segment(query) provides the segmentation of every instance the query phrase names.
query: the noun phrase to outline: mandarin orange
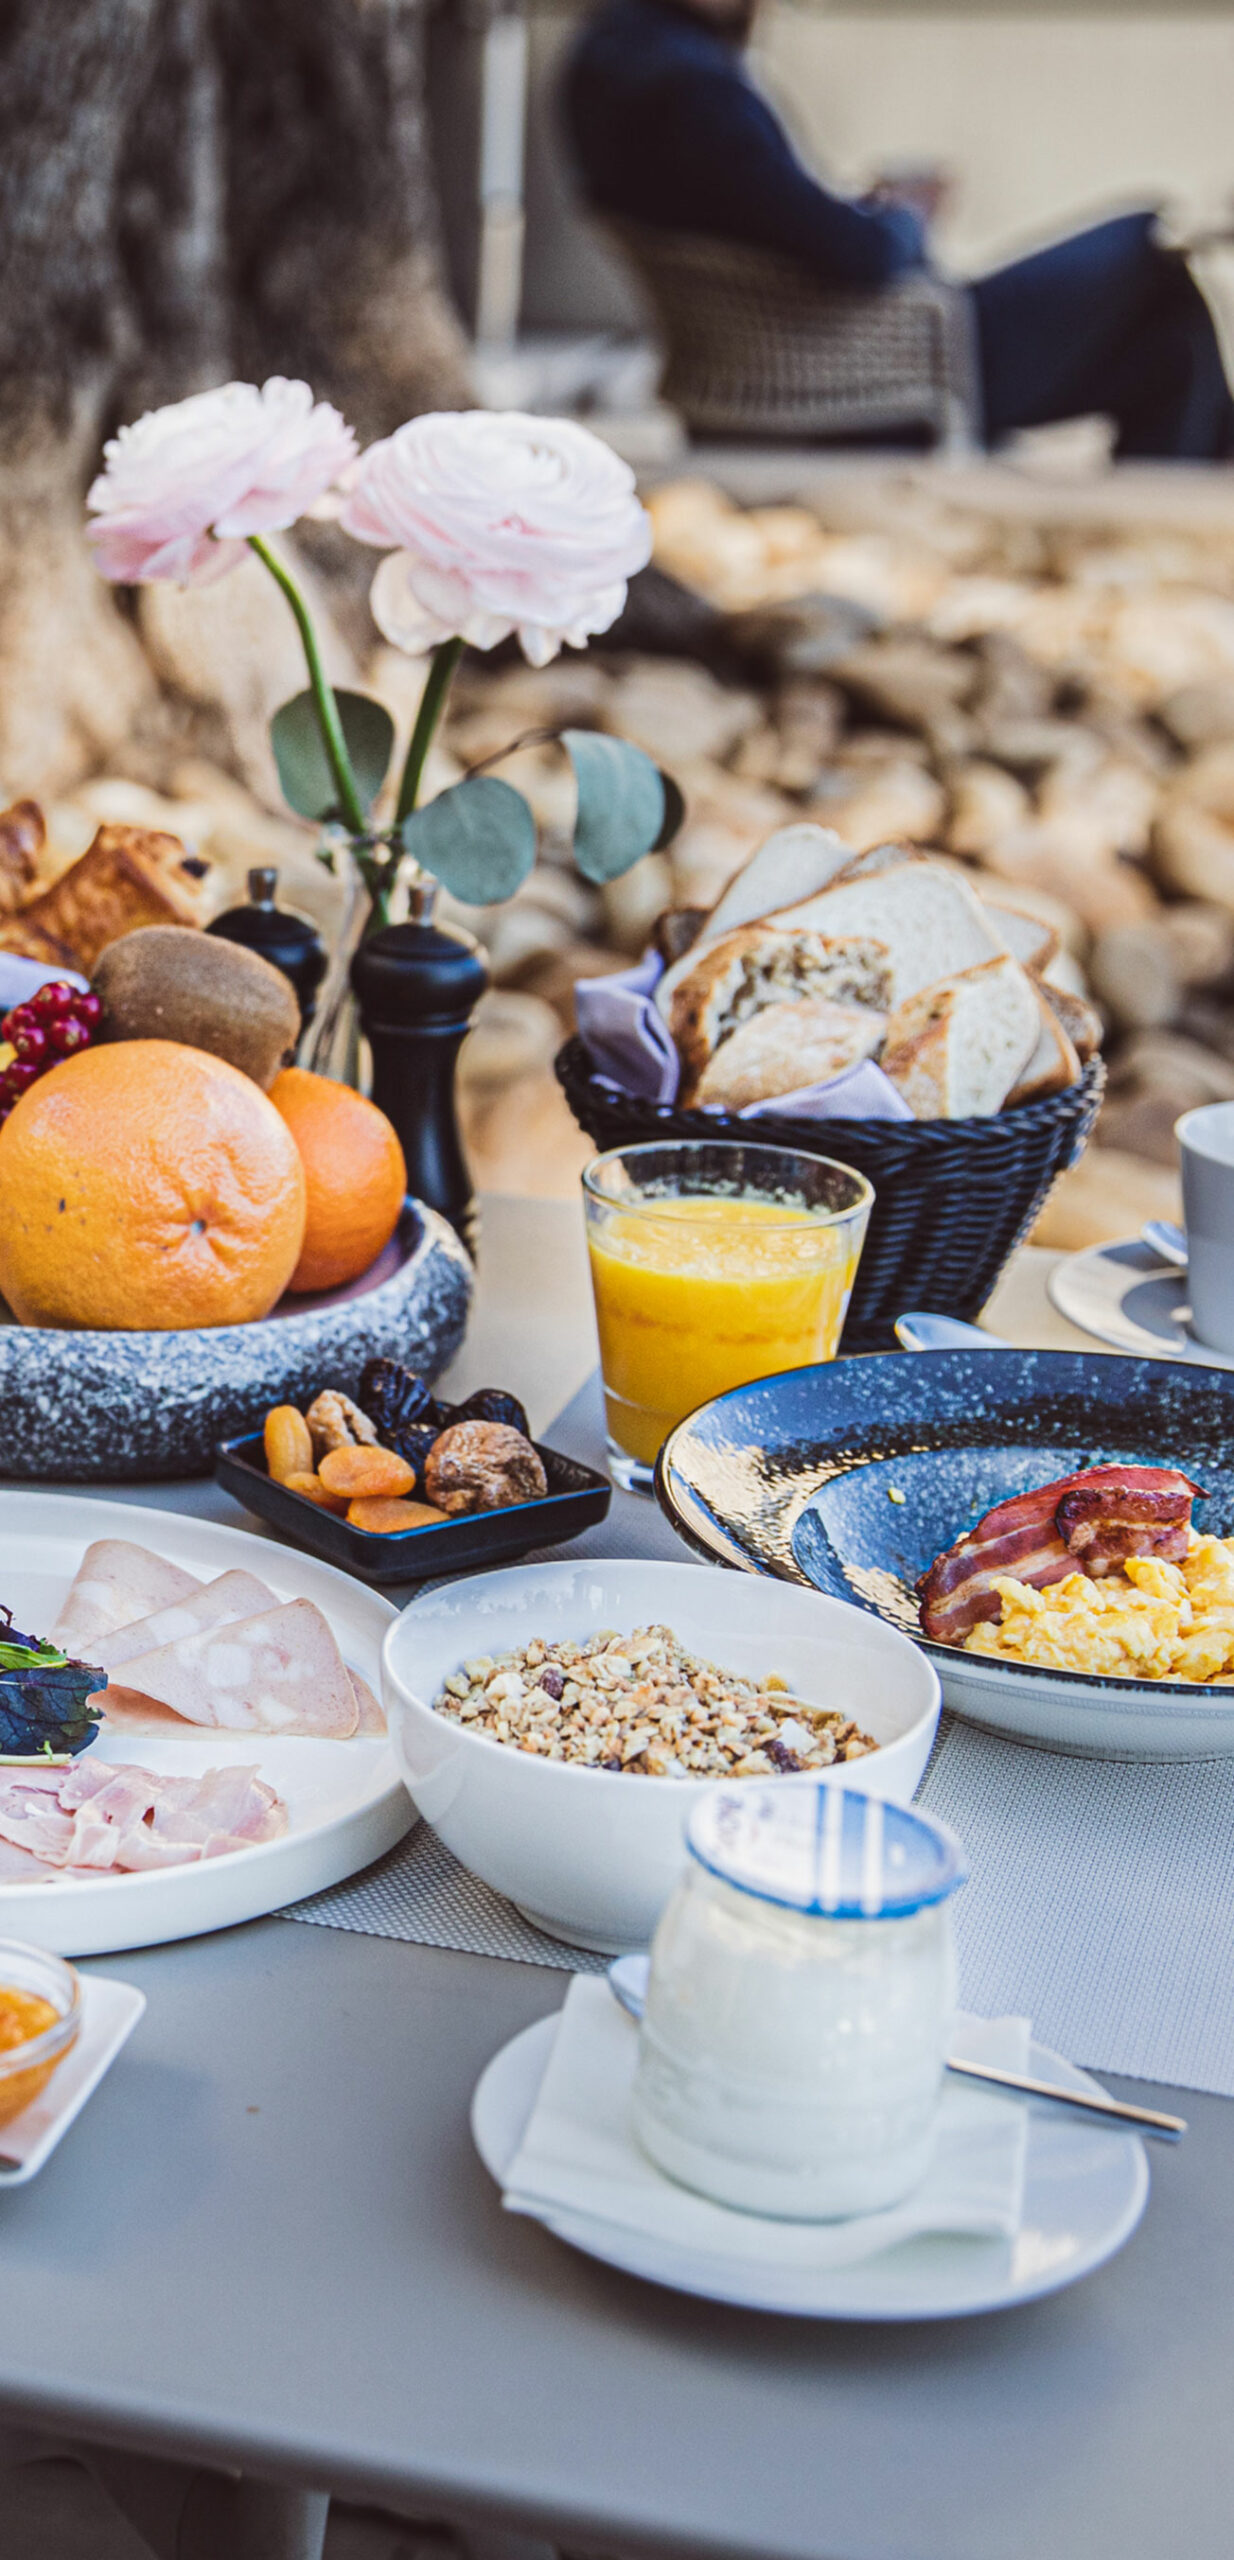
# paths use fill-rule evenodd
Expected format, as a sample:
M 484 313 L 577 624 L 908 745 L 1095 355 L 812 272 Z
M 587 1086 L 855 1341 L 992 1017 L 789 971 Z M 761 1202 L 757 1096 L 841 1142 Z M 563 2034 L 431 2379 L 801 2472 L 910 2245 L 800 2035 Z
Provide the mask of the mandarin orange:
M 23 1095 L 0 1130 L 0 1292 L 21 1322 L 38 1326 L 170 1330 L 242 1323 L 266 1315 L 285 1290 L 299 1257 L 305 1223 L 305 1182 L 299 1154 L 284 1121 L 252 1079 L 205 1051 L 165 1041 L 138 1040 L 89 1048 L 62 1060 Z
M 302 1251 L 289 1285 L 293 1292 L 326 1291 L 358 1277 L 367 1270 L 394 1233 L 407 1186 L 402 1148 L 390 1122 L 376 1106 L 346 1085 L 293 1066 L 280 1072 L 269 1089 L 269 1099 L 289 1128 L 301 1155 L 307 1185 L 307 1213 Z

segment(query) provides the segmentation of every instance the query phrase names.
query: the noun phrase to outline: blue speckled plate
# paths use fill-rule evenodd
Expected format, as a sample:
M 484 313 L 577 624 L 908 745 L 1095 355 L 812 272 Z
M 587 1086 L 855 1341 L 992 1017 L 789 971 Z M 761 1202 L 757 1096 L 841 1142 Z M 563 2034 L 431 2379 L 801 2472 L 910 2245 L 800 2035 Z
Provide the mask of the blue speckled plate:
M 1234 1535 L 1234 1375 L 1160 1361 L 1071 1352 L 968 1348 L 943 1352 L 886 1354 L 811 1367 L 738 1388 L 699 1409 L 669 1435 L 657 1465 L 657 1497 L 677 1532 L 706 1557 L 741 1569 L 813 1584 L 916 1635 L 920 1629 L 913 1582 L 931 1560 L 1000 1499 L 1099 1460 L 1181 1467 L 1206 1489 L 1193 1514 L 1197 1529 Z M 1164 1759 L 1215 1756 L 1234 1750 L 1234 1688 L 1058 1673 L 925 1644 L 940 1674 L 947 1706 L 978 1723 L 1038 1744 L 1101 1757 Z

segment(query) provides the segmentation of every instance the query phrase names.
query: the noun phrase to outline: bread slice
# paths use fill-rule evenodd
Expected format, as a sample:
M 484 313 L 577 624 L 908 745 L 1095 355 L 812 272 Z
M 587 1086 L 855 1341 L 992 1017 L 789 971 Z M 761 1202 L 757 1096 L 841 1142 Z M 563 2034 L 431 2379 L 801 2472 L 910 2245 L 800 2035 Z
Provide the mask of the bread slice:
M 828 1080 L 876 1053 L 886 1030 L 886 1015 L 867 1007 L 821 1000 L 775 1002 L 746 1019 L 707 1062 L 694 1093 L 694 1102 L 734 1110 Z
M 817 893 L 854 858 L 853 849 L 835 831 L 806 820 L 778 829 L 760 846 L 725 888 L 703 931 L 709 941 L 749 923 L 760 921 L 774 910 Z
M 1041 1022 L 1038 1040 L 1030 1059 L 1005 1099 L 1007 1107 L 1044 1099 L 1067 1088 L 1077 1080 L 1081 1071 L 1077 1052 L 1061 1022 L 1041 988 L 1036 986 Z
M 1024 910 L 984 896 L 982 900 L 1006 946 L 1025 968 L 1043 973 L 1061 949 L 1059 933 L 1042 919 Z
M 0 928 L 0 947 L 42 959 L 66 951 L 77 968 L 89 975 L 103 950 L 112 942 L 140 927 L 156 924 L 201 925 L 206 921 L 212 866 L 170 834 L 127 825 L 101 825 L 86 853 L 49 888 Z
M 880 847 L 858 858 L 817 895 L 766 920 L 780 930 L 813 931 L 829 938 L 868 937 L 886 945 L 891 972 L 891 1001 L 898 1006 L 922 990 L 1006 954 L 1006 945 L 992 916 L 963 875 L 897 847 Z
M 1103 1033 L 1101 1017 L 1089 1000 L 1044 974 L 1037 981 L 1039 992 L 1073 1046 L 1081 1070 L 1100 1049 Z
M 762 920 L 771 910 L 813 894 L 853 859 L 852 849 L 834 831 L 810 822 L 799 822 L 778 830 L 760 846 L 731 881 L 688 945 L 696 959 L 705 948 L 745 924 Z M 655 991 L 654 1002 L 663 1019 L 669 1022 L 673 997 L 687 964 L 679 955 L 673 959 Z
M 682 1061 L 682 1102 L 690 1104 L 707 1063 L 743 1024 L 766 1007 L 810 999 L 850 1005 L 869 1005 L 881 1014 L 888 1004 L 890 981 L 885 948 L 866 936 L 833 941 L 813 932 L 791 933 L 757 924 L 740 928 L 704 950 L 676 987 L 668 1021 Z
M 989 1116 L 998 1111 L 1031 1062 L 1043 1032 L 1039 994 L 1017 962 L 1006 953 L 928 985 L 901 1004 L 891 1018 L 879 1064 L 919 1119 L 958 1119 Z

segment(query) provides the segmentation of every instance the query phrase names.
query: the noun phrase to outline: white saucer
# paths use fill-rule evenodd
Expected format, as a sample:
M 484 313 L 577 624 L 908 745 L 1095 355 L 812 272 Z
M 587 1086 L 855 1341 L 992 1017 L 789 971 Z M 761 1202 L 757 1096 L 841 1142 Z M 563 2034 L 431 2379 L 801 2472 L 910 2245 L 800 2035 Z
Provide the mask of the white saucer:
M 754 2273 L 749 2263 L 667 2246 L 661 2241 L 566 2211 L 540 2217 L 554 2235 L 598 2259 L 673 2289 L 764 2311 L 847 2320 L 898 2320 L 940 2318 L 1005 2308 L 1061 2288 L 1095 2269 L 1116 2251 L 1135 2228 L 1147 2199 L 1150 2174 L 1139 2137 L 1073 2118 L 1066 2110 L 1031 2104 L 1023 2226 L 1013 2241 L 940 2235 L 903 2244 L 857 2265 L 803 2274 L 779 2266 Z M 500 2187 L 523 2137 L 557 2032 L 557 2014 L 521 2032 L 492 2059 L 477 2085 L 470 2114 L 473 2137 L 485 2166 Z M 1097 2090 L 1100 2085 L 1048 2049 L 1031 2045 L 1029 2071 L 1076 2089 Z
M 0 2156 L 18 2162 L 15 2168 L 0 2168 L 0 2190 L 27 2182 L 38 2173 L 87 2102 L 146 2009 L 145 1995 L 130 1985 L 99 1976 L 82 1975 L 82 2020 L 77 2042 L 53 2074 L 42 2094 L 18 2115 L 0 2126 Z
M 1059 1262 L 1048 1279 L 1048 1295 L 1057 1310 L 1080 1329 L 1122 1351 L 1234 1370 L 1234 1359 L 1201 1345 L 1191 1331 L 1187 1273 L 1163 1262 L 1139 1238 L 1089 1247 Z

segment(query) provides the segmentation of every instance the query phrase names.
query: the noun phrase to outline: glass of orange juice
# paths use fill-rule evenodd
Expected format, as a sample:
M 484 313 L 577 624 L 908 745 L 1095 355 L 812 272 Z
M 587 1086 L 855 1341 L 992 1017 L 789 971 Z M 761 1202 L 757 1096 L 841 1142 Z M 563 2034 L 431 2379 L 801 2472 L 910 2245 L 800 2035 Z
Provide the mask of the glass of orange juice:
M 639 1144 L 599 1156 L 583 1172 L 588 1241 L 599 1334 L 611 1473 L 624 1490 L 650 1490 L 654 1460 L 669 1430 L 698 1405 L 738 1384 L 835 1357 L 874 1194 L 865 1176 L 830 1158 L 765 1145 L 703 1140 Z

